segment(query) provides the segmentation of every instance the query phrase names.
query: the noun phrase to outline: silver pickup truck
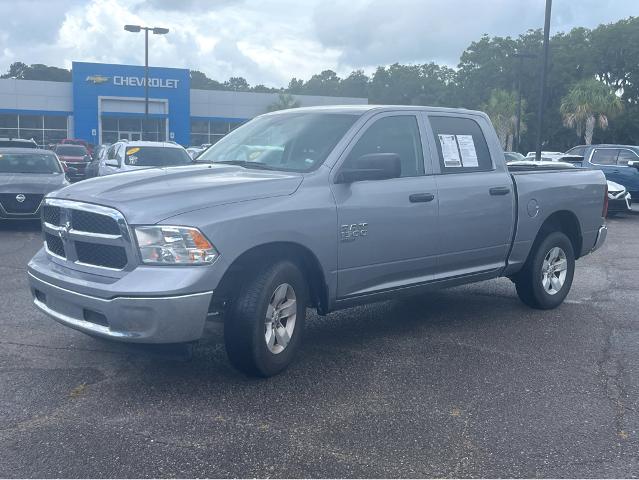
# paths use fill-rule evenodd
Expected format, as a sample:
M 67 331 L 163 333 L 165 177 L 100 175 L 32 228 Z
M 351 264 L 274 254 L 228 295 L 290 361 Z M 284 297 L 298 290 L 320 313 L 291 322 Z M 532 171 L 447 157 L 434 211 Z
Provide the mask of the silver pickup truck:
M 95 336 L 130 342 L 165 343 L 198 341 L 208 319 L 223 319 L 225 343 L 231 363 L 248 374 L 267 376 L 283 371 L 300 347 L 307 306 L 322 314 L 361 303 L 499 277 L 511 278 L 522 301 L 534 308 L 548 309 L 560 305 L 571 288 L 576 259 L 597 249 L 605 240 L 606 181 L 601 171 L 578 169 L 508 168 L 494 130 L 486 114 L 469 110 L 420 107 L 347 106 L 296 109 L 259 116 L 228 135 L 199 156 L 197 165 L 150 169 L 88 180 L 47 195 L 42 212 L 44 247 L 29 263 L 28 274 L 35 305 L 60 323 Z

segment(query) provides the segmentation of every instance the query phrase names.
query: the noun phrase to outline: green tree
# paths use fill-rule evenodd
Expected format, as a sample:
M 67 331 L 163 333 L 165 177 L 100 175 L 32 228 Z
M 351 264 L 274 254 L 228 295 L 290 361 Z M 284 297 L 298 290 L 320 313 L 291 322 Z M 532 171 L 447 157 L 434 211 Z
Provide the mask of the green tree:
M 517 103 L 517 97 L 515 92 L 500 89 L 496 89 L 492 91 L 487 103 L 482 108 L 489 116 L 497 133 L 500 142 L 503 148 L 508 151 L 512 150 L 512 142 L 515 133 L 517 117 L 516 115 Z M 524 106 L 522 101 L 522 110 Z
M 594 130 L 596 124 L 604 131 L 608 126 L 608 118 L 617 114 L 622 110 L 622 103 L 618 96 L 605 84 L 593 78 L 588 78 L 576 83 L 562 100 L 560 110 L 566 126 L 575 130 L 579 138 L 583 136 L 586 144 L 591 145 Z
M 300 107 L 300 102 L 293 95 L 286 93 L 279 93 L 277 101 L 271 104 L 267 107 L 267 111 L 269 112 Z
M 237 91 L 249 91 L 250 87 L 247 81 L 242 77 L 232 77 L 223 84 L 228 90 Z
M 66 69 L 56 67 L 52 67 L 41 64 L 37 64 L 27 65 L 22 62 L 13 62 L 6 73 L 0 76 L 2 79 L 12 78 L 24 80 L 42 80 L 46 81 L 71 82 L 71 72 Z

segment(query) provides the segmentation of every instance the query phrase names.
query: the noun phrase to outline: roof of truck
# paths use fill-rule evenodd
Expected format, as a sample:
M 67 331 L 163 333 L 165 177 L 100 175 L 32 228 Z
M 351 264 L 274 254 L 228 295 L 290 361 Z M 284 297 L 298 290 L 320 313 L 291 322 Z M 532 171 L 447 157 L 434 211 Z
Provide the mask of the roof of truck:
M 291 109 L 279 110 L 266 115 L 295 113 L 314 112 L 337 113 L 344 113 L 363 114 L 370 111 L 387 111 L 408 110 L 413 111 L 417 110 L 424 111 L 446 113 L 468 113 L 486 115 L 482 112 L 461 108 L 434 107 L 430 106 L 409 105 L 331 105 L 307 107 L 303 107 Z

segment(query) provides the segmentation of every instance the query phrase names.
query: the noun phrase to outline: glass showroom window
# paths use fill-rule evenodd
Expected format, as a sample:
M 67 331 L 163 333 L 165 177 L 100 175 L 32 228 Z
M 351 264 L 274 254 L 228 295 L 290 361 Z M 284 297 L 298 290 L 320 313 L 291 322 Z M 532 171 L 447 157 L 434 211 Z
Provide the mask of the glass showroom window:
M 212 120 L 191 120 L 191 140 L 190 144 L 193 146 L 198 146 L 204 144 L 213 144 L 223 137 L 231 131 L 240 126 L 244 122 L 240 120 L 234 121 Z
M 34 139 L 39 146 L 46 146 L 50 144 L 54 144 L 67 137 L 67 116 L 63 115 L 38 115 L 16 114 L 0 114 L 0 137 L 4 137 L 30 139 Z

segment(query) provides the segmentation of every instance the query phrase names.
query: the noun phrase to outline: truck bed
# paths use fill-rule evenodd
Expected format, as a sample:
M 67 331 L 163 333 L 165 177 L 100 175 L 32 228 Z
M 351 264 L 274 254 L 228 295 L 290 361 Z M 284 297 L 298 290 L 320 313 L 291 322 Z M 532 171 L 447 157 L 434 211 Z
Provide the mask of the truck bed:
M 605 179 L 602 172 L 583 168 L 543 166 L 519 166 L 509 169 L 516 193 L 516 227 L 511 250 L 504 275 L 517 271 L 525 261 L 538 231 L 552 211 L 561 223 L 576 222 L 582 242 L 575 250 L 575 255 L 579 257 L 588 253 L 594 245 L 599 227 L 603 222 L 601 207 L 606 191 Z M 563 207 L 558 211 L 558 204 Z

